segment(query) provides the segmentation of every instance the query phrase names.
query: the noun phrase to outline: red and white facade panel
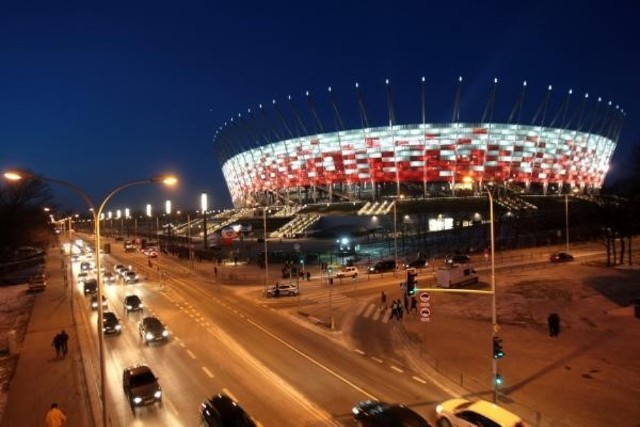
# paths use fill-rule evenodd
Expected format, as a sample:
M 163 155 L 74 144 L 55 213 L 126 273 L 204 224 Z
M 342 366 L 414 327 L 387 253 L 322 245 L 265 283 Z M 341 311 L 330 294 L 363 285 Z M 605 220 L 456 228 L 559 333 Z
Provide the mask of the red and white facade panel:
M 610 159 L 615 147 L 615 142 L 601 135 L 564 129 L 505 124 L 452 124 L 448 125 L 414 125 L 352 130 L 311 136 L 276 142 L 242 152 L 226 161 L 222 169 L 234 203 L 240 206 L 249 196 L 268 190 L 274 191 L 315 186 L 329 186 L 333 184 L 371 184 L 387 182 L 461 182 L 466 175 L 477 181 L 504 182 L 508 180 L 521 183 L 564 184 L 580 187 L 600 187 L 607 172 Z

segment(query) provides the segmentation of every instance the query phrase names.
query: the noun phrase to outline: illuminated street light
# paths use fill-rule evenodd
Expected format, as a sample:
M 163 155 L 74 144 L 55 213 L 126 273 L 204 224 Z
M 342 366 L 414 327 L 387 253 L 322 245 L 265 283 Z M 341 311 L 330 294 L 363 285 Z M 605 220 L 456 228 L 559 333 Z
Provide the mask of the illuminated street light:
M 208 197 L 207 193 L 202 192 L 204 193 L 201 193 L 201 208 L 203 215 L 203 229 L 204 245 L 204 249 L 207 250 L 208 248 L 207 224 Z
M 96 254 L 96 260 L 97 300 L 102 301 L 102 295 L 101 254 L 100 255 L 101 240 L 100 223 L 99 219 L 103 217 L 103 210 L 107 203 L 115 194 L 124 189 L 135 185 L 153 183 L 163 183 L 169 186 L 175 185 L 178 182 L 176 176 L 159 176 L 144 180 L 132 181 L 121 185 L 110 192 L 101 203 L 96 211 L 93 203 L 87 193 L 74 184 L 63 180 L 41 176 L 36 176 L 28 172 L 14 171 L 9 171 L 3 174 L 5 178 L 11 181 L 17 181 L 23 179 L 38 179 L 62 185 L 72 190 L 78 194 L 84 199 L 93 215 L 94 221 L 94 242 Z M 106 382 L 103 327 L 102 322 L 104 309 L 102 304 L 98 304 L 97 330 L 99 347 L 100 383 L 100 397 L 102 408 L 102 423 L 104 427 L 109 426 L 105 383 Z M 111 218 L 111 211 L 108 216 Z

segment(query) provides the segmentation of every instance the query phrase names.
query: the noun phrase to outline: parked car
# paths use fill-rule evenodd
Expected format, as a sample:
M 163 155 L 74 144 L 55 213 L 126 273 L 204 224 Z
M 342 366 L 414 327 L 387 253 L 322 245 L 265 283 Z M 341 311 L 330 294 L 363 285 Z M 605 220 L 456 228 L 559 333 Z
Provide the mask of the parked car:
M 396 270 L 396 265 L 395 260 L 382 260 L 384 261 L 379 261 L 369 268 L 368 270 L 370 274 L 380 273 L 393 271 Z
M 298 294 L 299 292 L 297 285 L 291 284 L 284 284 L 280 283 L 270 287 L 267 291 L 266 297 L 294 296 Z
M 429 423 L 422 417 L 418 414 L 404 405 L 396 404 L 389 404 L 384 402 L 373 400 L 365 400 L 356 404 L 352 410 L 356 423 L 362 427 L 431 427 Z
M 204 401 L 200 406 L 200 413 L 203 424 L 209 427 L 255 427 L 257 423 L 244 410 L 238 403 L 225 394 L 217 394 Z
M 550 257 L 550 262 L 554 263 L 567 262 L 574 261 L 574 256 L 566 252 L 554 252 Z
M 84 261 L 80 263 L 80 268 L 81 272 L 89 272 L 92 268 L 91 263 L 86 261 Z
M 438 425 L 443 427 L 474 426 L 478 425 L 487 426 L 512 427 L 526 427 L 526 423 L 522 419 L 522 418 L 495 404 L 484 400 L 478 400 L 472 401 L 460 398 L 445 401 L 436 407 L 436 411 L 438 418 Z
M 90 304 L 92 310 L 97 310 L 98 308 L 98 298 L 97 293 L 91 295 L 91 299 Z M 108 305 L 107 299 L 103 294 L 102 297 L 102 305 L 104 309 L 106 309 Z
M 105 311 L 107 312 L 103 312 L 103 333 L 106 335 L 117 334 L 121 334 L 121 326 L 119 320 L 114 313 L 110 311 Z
M 162 405 L 162 391 L 158 379 L 147 365 L 134 365 L 123 370 L 123 387 L 131 408 L 134 413 L 136 407 L 153 404 L 157 402 Z
M 408 263 L 405 263 L 404 266 L 405 269 L 413 268 L 418 269 L 422 269 L 428 267 L 429 263 L 427 259 L 422 258 L 418 258 Z
M 347 277 L 357 277 L 359 272 L 357 267 L 353 266 L 346 266 L 336 273 L 336 277 L 338 278 Z
M 142 319 L 139 324 L 139 331 L 142 341 L 147 345 L 151 342 L 161 341 L 165 341 L 168 339 L 169 333 L 164 324 L 157 318 L 152 316 L 149 316 Z
M 89 279 L 84 281 L 83 286 L 83 291 L 85 296 L 90 294 L 94 294 L 97 293 L 98 284 L 96 279 Z
M 453 255 L 450 255 L 445 257 L 445 263 L 450 264 L 467 264 L 471 263 L 471 257 L 467 255 L 457 254 Z
M 123 309 L 127 314 L 132 311 L 143 311 L 143 305 L 142 301 L 139 296 L 134 294 L 131 294 L 124 297 Z
M 86 281 L 90 277 L 88 272 L 87 271 L 83 271 L 79 273 L 77 277 L 78 282 L 82 282 Z

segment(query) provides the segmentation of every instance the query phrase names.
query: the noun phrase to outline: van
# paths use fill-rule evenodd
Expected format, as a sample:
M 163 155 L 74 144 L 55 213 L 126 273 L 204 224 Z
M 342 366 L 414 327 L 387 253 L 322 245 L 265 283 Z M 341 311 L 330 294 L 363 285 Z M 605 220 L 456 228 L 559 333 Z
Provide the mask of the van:
M 371 274 L 395 271 L 396 267 L 396 265 L 395 260 L 382 260 L 384 261 L 379 261 L 374 264 L 373 266 L 369 267 L 368 272 Z
M 93 294 L 97 293 L 97 288 L 98 284 L 96 279 L 89 279 L 85 281 L 83 285 L 84 295 Z
M 463 265 L 457 264 L 446 264 L 438 268 L 436 275 L 437 286 L 439 287 L 450 288 L 462 286 L 469 284 L 473 284 L 478 282 L 478 277 L 472 266 L 468 264 Z

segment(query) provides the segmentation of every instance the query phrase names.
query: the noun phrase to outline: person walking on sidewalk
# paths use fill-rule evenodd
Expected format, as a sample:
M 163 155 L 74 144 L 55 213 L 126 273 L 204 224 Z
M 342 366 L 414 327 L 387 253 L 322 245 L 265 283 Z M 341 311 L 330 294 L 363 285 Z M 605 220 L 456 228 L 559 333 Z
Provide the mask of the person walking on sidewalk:
M 549 334 L 552 337 L 556 337 L 559 335 L 560 327 L 560 318 L 558 314 L 556 313 L 552 313 L 548 316 L 548 320 Z
M 411 303 L 410 310 L 411 312 L 416 311 L 417 313 L 417 300 L 415 296 L 412 296 L 411 299 Z
M 62 346 L 62 338 L 60 334 L 56 334 L 53 339 L 52 344 L 55 350 L 56 354 L 56 359 L 59 358 L 61 352 Z
M 380 310 L 386 310 L 387 308 L 387 299 L 386 295 L 383 290 L 381 293 L 381 303 Z
M 68 341 L 69 337 L 65 330 L 63 329 L 59 335 L 60 335 L 61 347 L 63 358 L 67 355 L 68 351 Z
M 45 422 L 47 427 L 62 427 L 66 424 L 67 418 L 65 414 L 62 410 L 58 408 L 58 404 L 54 402 L 51 406 L 45 417 Z

